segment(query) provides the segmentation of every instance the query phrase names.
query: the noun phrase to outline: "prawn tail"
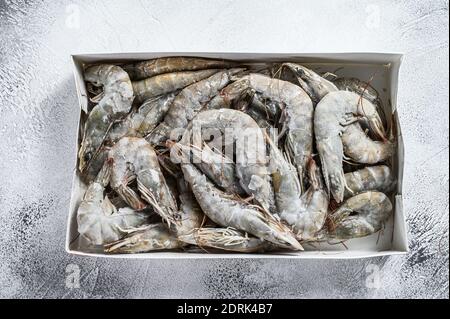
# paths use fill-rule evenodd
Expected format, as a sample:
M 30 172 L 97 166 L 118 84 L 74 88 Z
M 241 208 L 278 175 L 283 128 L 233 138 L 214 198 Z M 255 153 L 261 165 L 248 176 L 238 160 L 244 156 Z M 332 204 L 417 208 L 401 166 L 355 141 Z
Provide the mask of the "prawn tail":
M 372 130 L 377 137 L 381 140 L 385 142 L 388 140 L 387 136 L 388 134 L 379 115 L 374 118 L 372 118 L 369 122 L 369 124 Z
M 113 162 L 113 159 L 107 159 L 102 168 L 98 174 L 95 181 L 100 184 L 104 187 L 106 187 L 109 183 L 111 175 Z
M 318 190 L 323 188 L 323 184 L 321 178 L 320 170 L 315 161 L 315 160 L 311 157 L 308 162 L 308 174 L 309 180 L 311 185 L 314 190 Z

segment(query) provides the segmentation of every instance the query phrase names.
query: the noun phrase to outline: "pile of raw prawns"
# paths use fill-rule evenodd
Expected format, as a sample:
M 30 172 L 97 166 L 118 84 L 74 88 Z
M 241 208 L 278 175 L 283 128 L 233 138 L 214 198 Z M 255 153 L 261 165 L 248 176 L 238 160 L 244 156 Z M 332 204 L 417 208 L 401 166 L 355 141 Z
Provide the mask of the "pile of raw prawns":
M 391 128 L 387 131 L 382 102 L 377 91 L 368 83 L 359 79 L 322 75 L 298 63 L 248 63 L 192 57 L 165 57 L 146 61 L 123 64 L 98 64 L 85 66 L 84 76 L 90 102 L 81 127 L 82 141 L 79 150 L 79 174 L 88 186 L 77 212 L 78 232 L 89 247 L 101 247 L 106 253 L 139 253 L 160 250 L 208 251 L 265 252 L 303 250 L 303 246 L 363 237 L 379 232 L 394 210 L 390 197 L 397 183 L 389 163 L 394 155 L 396 146 Z

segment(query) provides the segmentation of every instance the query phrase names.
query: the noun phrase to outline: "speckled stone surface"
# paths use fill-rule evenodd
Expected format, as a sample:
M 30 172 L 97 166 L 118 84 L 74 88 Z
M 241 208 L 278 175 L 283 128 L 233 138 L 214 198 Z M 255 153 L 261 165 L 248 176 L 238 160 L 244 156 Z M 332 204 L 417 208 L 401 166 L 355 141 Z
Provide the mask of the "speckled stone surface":
M 137 1 L 65 1 L 1 0 L 0 5 L 0 296 L 23 298 L 214 297 L 262 297 L 304 298 L 323 297 L 337 298 L 354 297 L 449 298 L 449 152 L 449 79 L 448 0 L 430 1 L 276 1 Z M 78 115 L 77 102 L 69 55 L 75 53 L 127 51 L 215 51 L 284 52 L 393 51 L 406 53 L 399 86 L 399 111 L 406 147 L 404 202 L 409 230 L 411 251 L 410 255 L 364 260 L 177 260 L 114 260 L 75 257 L 64 253 L 64 242 L 73 167 L 74 134 Z M 67 276 L 74 264 L 80 271 L 80 288 L 67 284 Z

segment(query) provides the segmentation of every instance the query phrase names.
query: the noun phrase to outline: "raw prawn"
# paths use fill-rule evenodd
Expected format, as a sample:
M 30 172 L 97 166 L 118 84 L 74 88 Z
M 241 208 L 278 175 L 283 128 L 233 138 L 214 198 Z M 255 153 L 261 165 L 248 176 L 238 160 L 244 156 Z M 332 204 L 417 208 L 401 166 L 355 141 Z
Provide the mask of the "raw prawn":
M 142 138 L 124 137 L 116 143 L 109 153 L 109 157 L 113 162 L 113 169 L 111 175 L 111 187 L 132 207 L 138 211 L 146 207 L 134 190 L 129 187 L 130 182 L 136 179 L 139 192 L 145 201 L 149 203 L 153 208 L 169 225 L 175 221 L 173 217 L 177 210 L 177 204 L 170 190 L 160 169 L 158 158 L 154 150 L 148 142 Z
M 286 147 L 290 151 L 299 174 L 302 188 L 304 188 L 306 181 L 306 169 L 307 163 L 312 154 L 313 142 L 313 117 L 314 111 L 312 102 L 308 95 L 298 86 L 286 81 L 271 78 L 263 75 L 253 73 L 243 77 L 223 90 L 220 97 L 215 101 L 210 102 L 221 106 L 223 102 L 231 101 L 236 98 L 249 89 L 254 91 L 258 95 L 259 99 L 266 99 L 275 103 L 269 104 L 284 108 L 277 111 L 283 111 L 284 118 L 282 131 L 287 132 Z
M 224 227 L 232 227 L 246 232 L 262 239 L 272 242 L 278 246 L 297 250 L 301 250 L 302 246 L 298 242 L 287 226 L 283 225 L 271 215 L 243 202 L 237 200 L 222 192 L 213 186 L 201 172 L 191 164 L 182 164 L 182 169 L 186 180 L 191 186 L 193 192 L 204 213 L 214 222 Z
M 370 164 L 375 164 L 389 159 L 393 154 L 395 150 L 395 144 L 392 140 L 380 141 L 374 141 L 365 133 L 359 123 L 354 123 L 347 126 L 343 132 L 341 138 L 344 149 L 344 154 L 357 163 Z
M 95 180 L 91 182 L 78 209 L 77 214 L 78 232 L 93 245 L 101 245 L 116 241 L 123 237 L 126 229 L 140 226 L 146 223 L 148 216 L 142 212 L 137 212 L 130 208 L 121 208 L 117 210 L 105 194 L 105 187 L 109 184 L 111 169 L 111 162 L 106 162 Z
M 175 96 L 174 93 L 162 96 L 147 101 L 137 110 L 132 112 L 122 120 L 113 124 L 104 140 L 102 145 L 90 161 L 87 168 L 83 174 L 87 181 L 93 180 L 98 173 L 106 159 L 110 148 L 119 140 L 123 137 L 142 137 L 146 135 L 159 124 L 167 111 Z
M 274 199 L 267 168 L 266 147 L 263 134 L 261 130 L 255 121 L 251 117 L 244 113 L 233 109 L 221 109 L 219 110 L 209 110 L 199 113 L 192 122 L 189 128 L 194 132 L 199 128 L 205 133 L 215 133 L 215 143 L 220 142 L 220 148 L 225 148 L 225 156 L 230 159 L 236 157 L 236 174 L 242 188 L 249 194 L 267 211 L 272 211 L 274 207 Z M 186 145 L 189 143 L 189 135 L 185 134 L 181 142 Z M 236 149 L 234 155 L 233 144 Z M 221 140 L 216 142 L 216 138 Z M 192 144 L 196 145 L 196 141 Z
M 262 252 L 276 246 L 268 242 L 255 237 L 250 236 L 232 228 L 205 228 L 201 226 L 205 216 L 189 187 L 186 183 L 183 178 L 179 178 L 179 190 L 180 194 L 179 198 L 181 203 L 179 214 L 180 225 L 177 228 L 178 239 L 184 243 L 198 246 L 218 249 L 227 251 L 251 253 L 258 252 Z M 207 152 L 211 151 L 213 156 L 219 155 L 206 146 Z M 171 144 L 171 147 L 176 146 L 181 146 L 181 143 Z M 220 164 L 214 161 L 210 164 Z M 209 158 L 209 154 L 205 156 Z
M 136 101 L 141 103 L 148 99 L 161 95 L 167 94 L 178 90 L 209 77 L 221 70 L 216 69 L 212 69 L 210 70 L 192 71 L 168 73 L 155 76 L 144 80 L 132 82 L 133 90 L 136 97 Z
M 328 190 L 338 203 L 342 202 L 344 196 L 345 186 L 345 179 L 342 164 L 344 153 L 344 149 L 341 135 L 349 125 L 362 118 L 369 123 L 370 127 L 381 134 L 383 125 L 374 105 L 365 99 L 354 93 L 342 91 L 328 93 L 319 103 L 316 108 L 314 120 L 315 132 L 317 148 L 321 159 L 324 178 Z
M 391 216 L 393 209 L 392 203 L 386 195 L 380 192 L 372 191 L 362 193 L 350 198 L 332 214 L 330 216 L 330 228 L 328 234 L 328 238 L 343 240 L 367 236 L 381 230 L 384 222 Z
M 390 168 L 384 165 L 368 167 L 350 173 L 346 173 L 345 177 L 347 188 L 346 188 L 344 197 L 348 198 L 360 193 L 370 191 L 378 191 L 387 194 L 394 190 L 396 183 L 395 178 Z
M 301 191 L 297 173 L 295 167 L 290 163 L 286 159 L 270 138 L 266 137 L 270 146 L 271 170 L 278 213 L 281 219 L 289 225 L 293 227 L 294 232 L 300 240 L 306 241 L 315 239 L 315 235 L 321 230 L 325 222 L 326 218 L 329 201 L 328 196 L 324 189 L 321 178 L 320 170 L 313 159 L 310 160 L 308 167 L 310 186 L 303 195 Z
M 130 110 L 134 99 L 133 90 L 128 74 L 118 66 L 102 64 L 90 67 L 85 71 L 85 80 L 97 86 L 103 86 L 104 93 L 102 98 L 89 114 L 88 118 L 85 125 L 83 138 L 79 152 L 79 168 L 81 172 L 84 172 L 88 166 L 91 159 L 96 155 L 113 123 L 117 120 L 125 116 Z
M 148 141 L 153 145 L 157 145 L 170 138 L 175 139 L 171 135 L 175 129 L 182 129 L 187 127 L 189 123 L 195 116 L 199 112 L 204 108 L 205 104 L 218 94 L 218 92 L 230 82 L 233 75 L 244 70 L 242 69 L 231 69 L 221 71 L 203 80 L 193 84 L 183 89 L 173 102 L 165 117 L 163 122 L 152 132 L 148 138 Z
M 139 80 L 156 76 L 161 74 L 168 73 L 186 71 L 194 71 L 208 69 L 214 69 L 229 68 L 236 64 L 235 62 L 223 60 L 218 60 L 194 57 L 163 57 L 146 61 L 125 65 L 121 67 L 130 75 L 131 80 Z
M 170 232 L 166 225 L 162 223 L 154 224 L 131 230 L 128 236 L 118 241 L 112 243 L 105 246 L 105 252 L 110 253 L 142 253 L 160 250 L 169 250 L 182 248 L 185 244 L 178 240 L 174 234 Z

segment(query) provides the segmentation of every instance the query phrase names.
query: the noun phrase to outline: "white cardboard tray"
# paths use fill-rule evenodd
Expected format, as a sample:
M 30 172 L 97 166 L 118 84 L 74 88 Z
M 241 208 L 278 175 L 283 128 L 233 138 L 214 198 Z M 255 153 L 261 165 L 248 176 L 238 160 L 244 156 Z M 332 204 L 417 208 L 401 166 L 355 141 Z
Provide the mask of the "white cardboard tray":
M 408 244 L 406 223 L 403 208 L 402 195 L 404 156 L 404 146 L 397 111 L 397 95 L 399 76 L 402 54 L 394 53 L 241 53 L 163 52 L 157 53 L 85 54 L 72 55 L 76 88 L 79 100 L 80 118 L 77 131 L 73 133 L 77 141 L 77 148 L 73 150 L 73 164 L 74 170 L 65 248 L 68 253 L 78 255 L 112 258 L 140 258 L 158 259 L 175 258 L 281 258 L 322 259 L 345 259 L 362 258 L 404 254 L 408 252 Z M 76 213 L 86 187 L 79 177 L 77 169 L 77 156 L 80 143 L 80 134 L 79 130 L 83 112 L 87 110 L 88 100 L 85 83 L 83 77 L 84 65 L 92 63 L 105 62 L 123 62 L 137 60 L 146 60 L 164 56 L 191 56 L 237 60 L 249 62 L 268 61 L 291 61 L 301 63 L 321 71 L 337 72 L 339 76 L 350 76 L 357 77 L 363 80 L 368 80 L 375 75 L 371 83 L 380 94 L 384 104 L 386 114 L 393 114 L 397 128 L 398 150 L 392 159 L 393 169 L 397 176 L 398 183 L 395 195 L 392 198 L 394 205 L 394 213 L 391 219 L 387 222 L 383 231 L 364 238 L 349 240 L 343 245 L 335 245 L 321 244 L 314 247 L 306 245 L 306 252 L 296 252 L 261 254 L 211 253 L 173 252 L 156 252 L 128 255 L 109 255 L 86 249 L 84 240 L 78 235 L 77 228 Z

